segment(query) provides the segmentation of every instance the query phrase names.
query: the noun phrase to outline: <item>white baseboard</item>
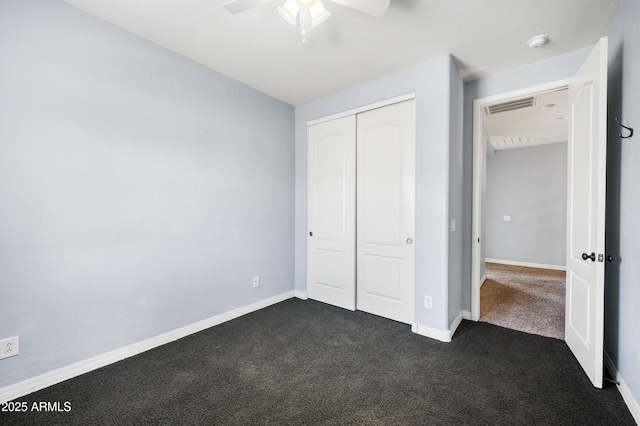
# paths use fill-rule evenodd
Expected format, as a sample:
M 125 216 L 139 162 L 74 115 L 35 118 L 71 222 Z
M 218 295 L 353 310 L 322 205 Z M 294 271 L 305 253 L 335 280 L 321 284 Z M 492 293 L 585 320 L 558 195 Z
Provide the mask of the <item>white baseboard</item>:
M 308 299 L 308 295 L 307 291 L 301 291 L 295 290 L 295 297 L 303 300 L 307 300 Z
M 485 262 L 489 263 L 493 263 L 506 265 L 517 266 L 546 269 L 566 271 L 566 266 L 560 265 L 553 265 L 536 263 L 515 261 L 495 259 L 486 258 Z
M 41 375 L 7 387 L 0 389 L 0 402 L 6 402 L 83 374 L 168 343 L 258 310 L 294 297 L 294 291 L 289 291 L 212 317 L 177 329 L 112 351 Z
M 617 386 L 619 391 L 628 407 L 633 417 L 637 424 L 640 424 L 640 404 L 634 398 L 630 390 L 623 379 L 618 372 L 615 365 L 606 351 L 605 350 L 604 357 L 605 365 L 613 377 L 615 381 L 619 383 Z
M 480 282 L 480 287 L 481 289 L 483 285 L 487 279 L 487 275 L 485 274 L 481 277 Z
M 425 326 L 415 323 L 412 324 L 412 331 L 417 334 L 444 342 L 451 342 L 453 336 L 458 327 L 463 319 L 471 320 L 471 313 L 468 311 L 461 311 L 455 319 L 451 325 L 449 330 L 440 330 Z

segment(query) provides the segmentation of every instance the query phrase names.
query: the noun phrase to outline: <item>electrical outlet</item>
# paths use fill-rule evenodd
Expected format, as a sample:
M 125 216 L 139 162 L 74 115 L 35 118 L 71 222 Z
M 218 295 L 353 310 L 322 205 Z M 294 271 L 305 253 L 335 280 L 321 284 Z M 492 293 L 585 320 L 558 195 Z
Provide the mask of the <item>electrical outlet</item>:
M 18 355 L 19 351 L 19 340 L 18 335 L 14 337 L 8 338 L 0 340 L 0 359 L 1 359 L 13 356 Z
M 258 288 L 260 284 L 260 281 L 259 276 L 255 276 L 257 277 L 253 277 L 253 288 Z
M 424 304 L 425 308 L 430 309 L 434 308 L 433 307 L 433 298 L 430 296 L 425 296 L 424 299 Z

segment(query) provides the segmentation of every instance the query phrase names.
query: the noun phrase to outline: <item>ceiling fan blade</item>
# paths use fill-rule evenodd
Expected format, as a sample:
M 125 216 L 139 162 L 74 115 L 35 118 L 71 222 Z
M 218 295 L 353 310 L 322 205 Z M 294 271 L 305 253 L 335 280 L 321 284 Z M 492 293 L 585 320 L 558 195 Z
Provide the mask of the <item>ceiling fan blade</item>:
M 339 4 L 362 12 L 379 18 L 383 16 L 386 12 L 390 4 L 390 0 L 330 0 Z
M 237 14 L 243 12 L 259 5 L 271 2 L 273 0 L 232 0 L 223 4 L 224 8 L 229 12 L 233 14 Z

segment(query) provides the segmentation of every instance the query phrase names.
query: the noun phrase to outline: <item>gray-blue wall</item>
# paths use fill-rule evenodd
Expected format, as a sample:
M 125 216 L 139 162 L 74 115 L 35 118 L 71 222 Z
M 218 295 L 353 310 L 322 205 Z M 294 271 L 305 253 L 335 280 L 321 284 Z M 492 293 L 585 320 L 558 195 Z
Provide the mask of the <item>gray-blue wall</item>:
M 457 243 L 449 233 L 450 218 L 458 216 L 453 162 L 455 78 L 451 57 L 443 57 L 303 105 L 295 110 L 295 147 L 293 108 L 55 0 L 3 0 L 0 4 L 0 296 L 0 337 L 21 335 L 21 355 L 0 362 L 0 387 L 5 386 L 295 288 L 304 292 L 305 256 L 306 121 L 413 91 L 417 93 L 418 127 L 417 319 L 420 324 L 445 330 L 454 312 L 458 290 L 449 288 L 449 245 Z M 605 346 L 638 402 L 640 398 L 640 351 L 637 334 L 640 277 L 635 261 L 640 255 L 638 164 L 640 160 L 638 137 L 620 142 L 616 125 L 610 120 L 607 250 L 617 258 L 607 269 Z M 469 82 L 464 85 L 463 218 L 456 224 L 466 243 L 462 261 L 462 308 L 470 308 L 472 100 L 572 76 L 590 51 L 582 50 Z M 610 30 L 609 118 L 617 115 L 637 130 L 640 122 L 639 43 L 640 2 L 624 0 Z M 421 293 L 434 295 L 434 311 L 421 308 Z M 251 289 L 251 276 L 261 275 L 261 288 Z
M 500 260 L 540 264 L 540 265 L 565 267 L 566 261 L 567 183 L 567 143 L 557 143 L 530 147 L 500 150 L 486 159 L 486 202 L 483 207 L 483 211 L 486 227 L 485 237 L 486 247 L 486 258 Z M 511 221 L 503 221 L 504 215 L 510 215 Z
M 608 135 L 606 252 L 614 257 L 614 261 L 606 265 L 605 285 L 605 348 L 635 399 L 636 403 L 640 404 L 640 312 L 640 270 L 639 266 L 640 251 L 640 151 L 640 2 L 636 0 L 623 0 L 609 30 Z M 629 139 L 620 139 L 618 133 L 629 134 L 617 125 L 613 117 L 619 117 L 622 123 L 635 129 L 635 135 Z
M 276 295 L 293 291 L 294 154 L 294 108 L 56 0 L 2 0 L 0 8 L 0 338 L 20 335 L 20 355 L 0 361 L 0 388 Z M 260 275 L 260 288 L 252 289 L 252 276 Z

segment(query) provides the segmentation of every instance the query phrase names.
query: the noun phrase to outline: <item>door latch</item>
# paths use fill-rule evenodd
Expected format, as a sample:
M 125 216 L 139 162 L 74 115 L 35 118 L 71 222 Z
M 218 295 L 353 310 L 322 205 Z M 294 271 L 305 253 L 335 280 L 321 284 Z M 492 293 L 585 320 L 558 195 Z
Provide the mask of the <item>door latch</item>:
M 598 262 L 604 262 L 604 254 L 598 254 Z

